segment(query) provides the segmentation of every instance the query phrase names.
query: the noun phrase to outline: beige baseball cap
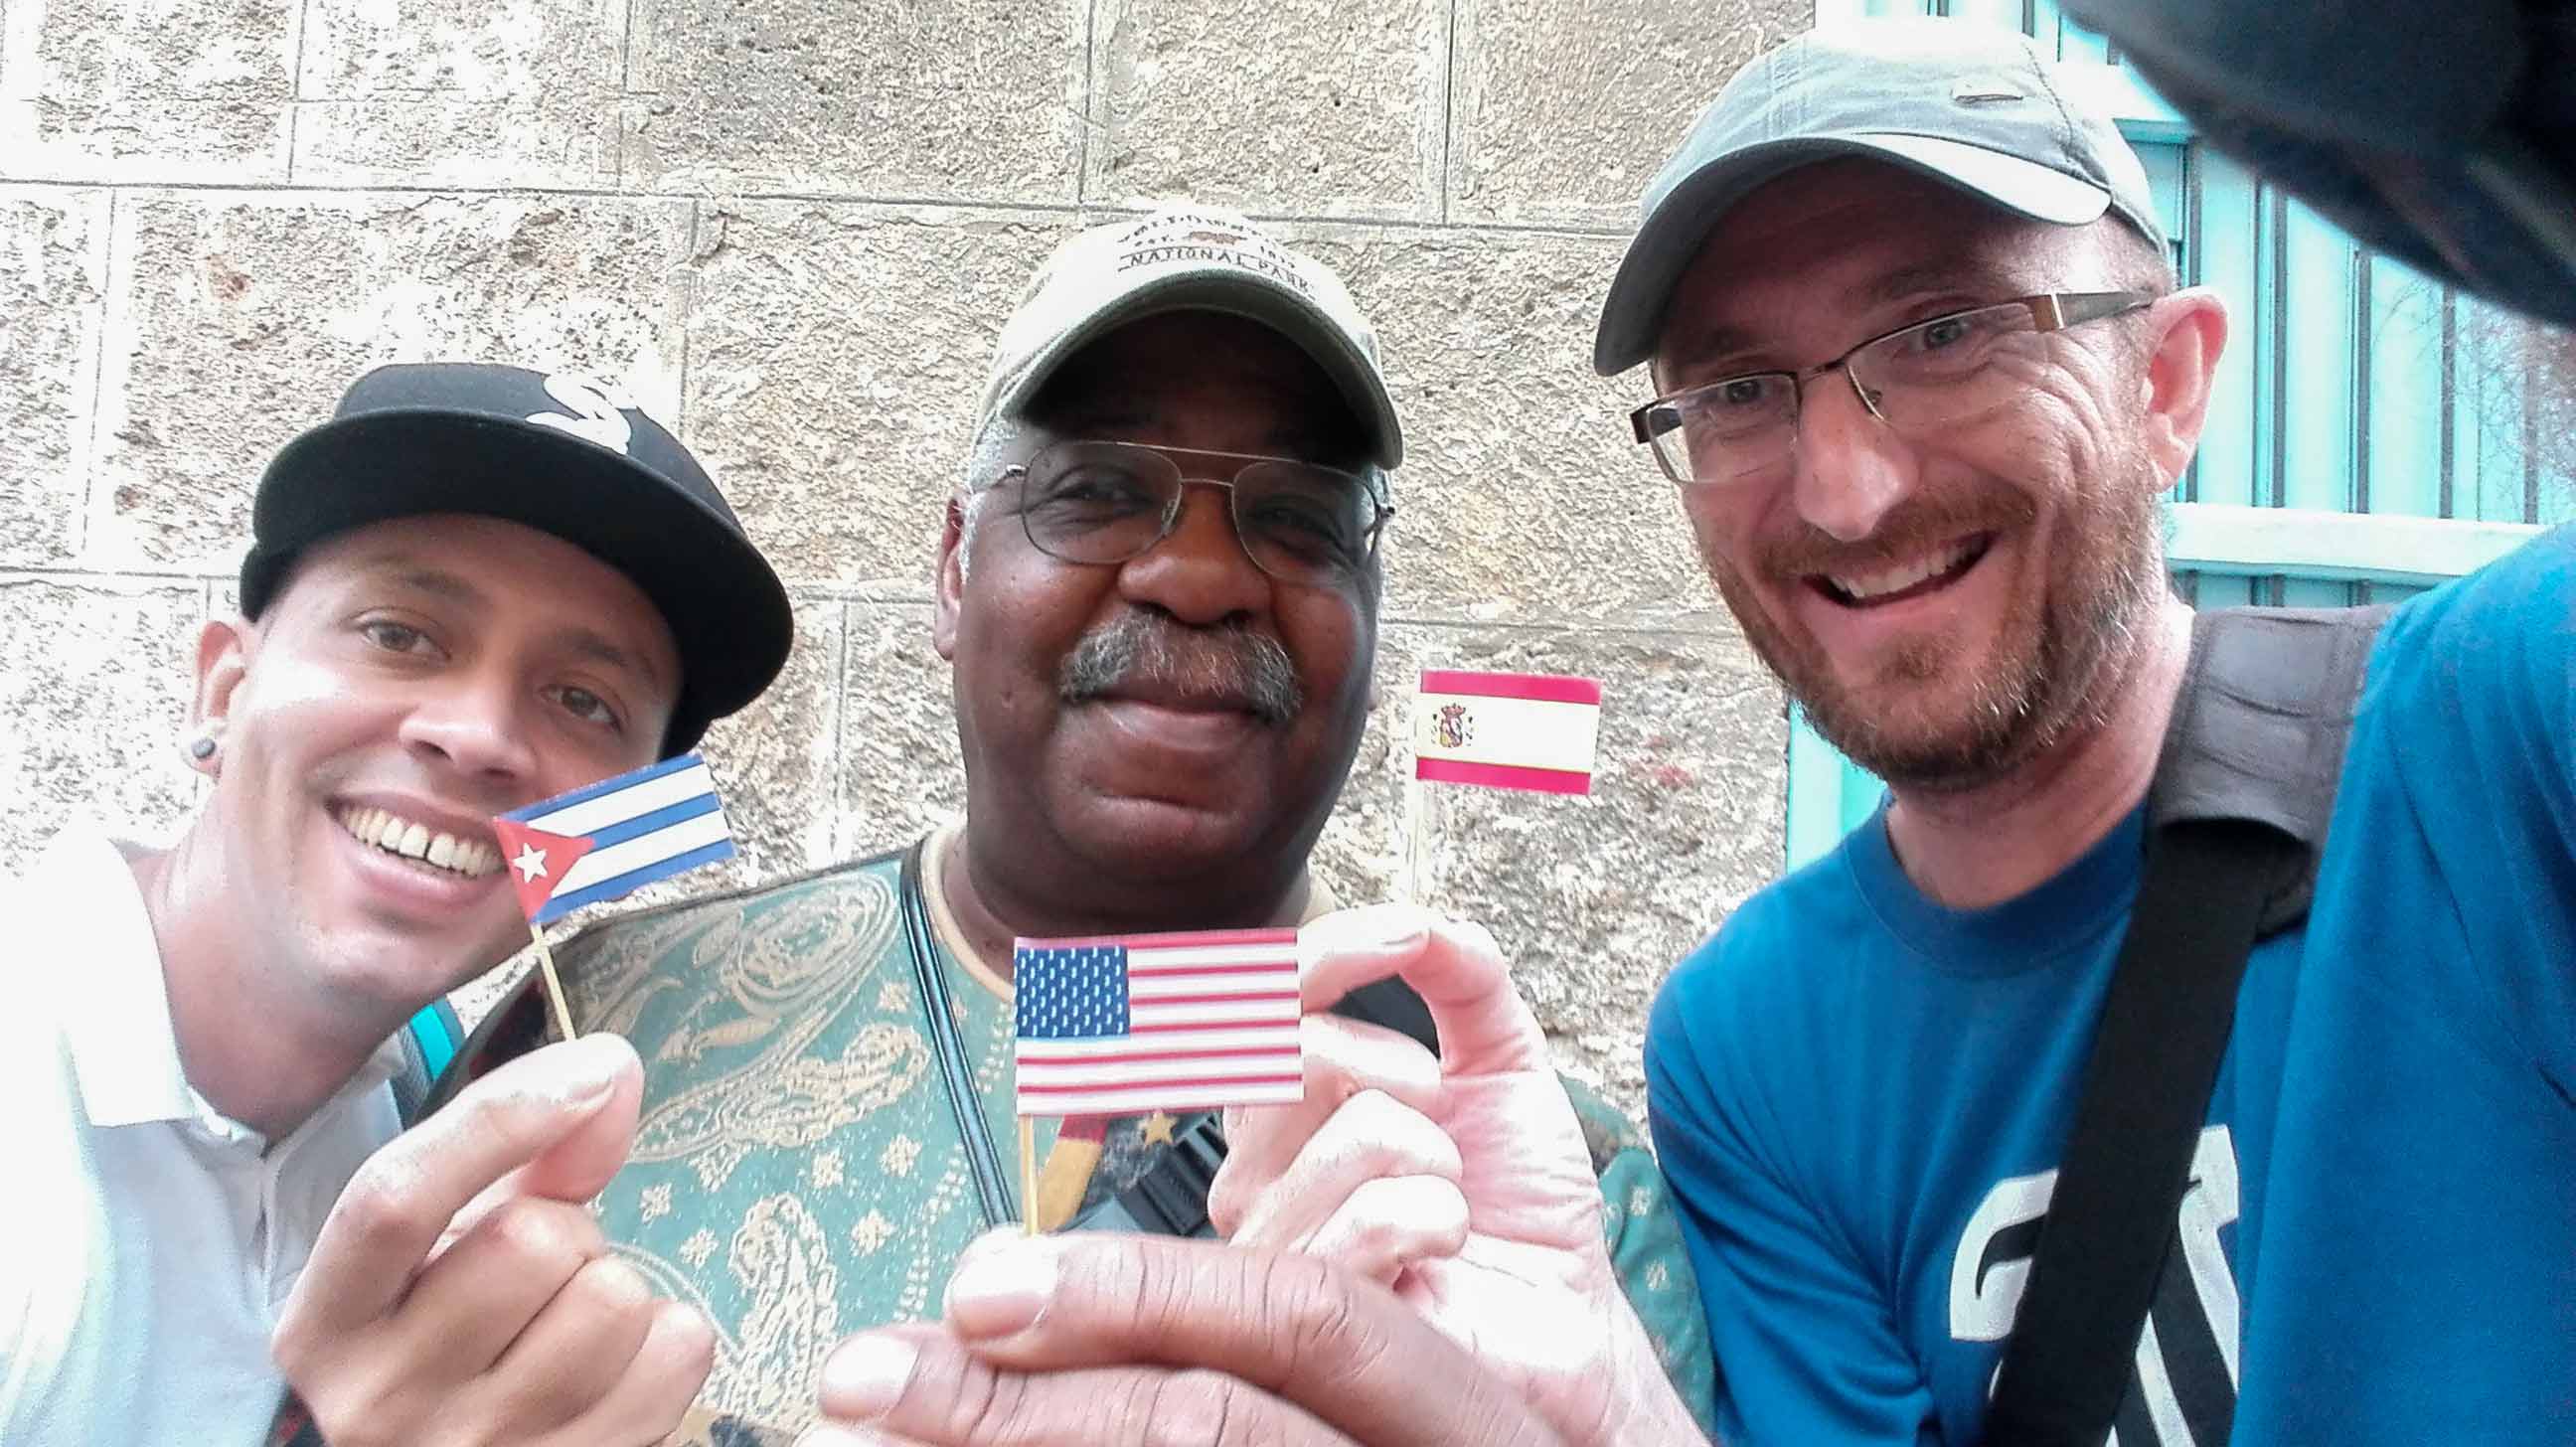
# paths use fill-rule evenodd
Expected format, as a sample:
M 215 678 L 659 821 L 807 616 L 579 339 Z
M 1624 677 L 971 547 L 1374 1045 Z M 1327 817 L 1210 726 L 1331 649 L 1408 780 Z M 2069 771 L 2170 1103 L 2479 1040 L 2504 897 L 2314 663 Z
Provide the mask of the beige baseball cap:
M 1274 240 L 1237 213 L 1189 205 L 1084 230 L 1064 243 L 1041 265 L 1003 329 L 976 416 L 975 433 L 979 439 L 996 419 L 1015 416 L 1036 396 L 1057 367 L 1088 343 L 1129 322 L 1168 311 L 1205 310 L 1237 315 L 1275 331 L 1310 356 L 1328 376 L 1369 435 L 1370 459 L 1384 470 L 1400 466 L 1404 446 L 1373 333 L 1340 279 L 1321 263 Z

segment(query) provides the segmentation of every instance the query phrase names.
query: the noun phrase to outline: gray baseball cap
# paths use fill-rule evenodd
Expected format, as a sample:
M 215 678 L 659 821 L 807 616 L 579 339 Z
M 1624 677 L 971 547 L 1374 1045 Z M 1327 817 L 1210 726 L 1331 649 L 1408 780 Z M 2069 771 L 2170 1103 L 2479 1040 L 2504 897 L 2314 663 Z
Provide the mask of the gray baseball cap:
M 1748 64 L 1722 91 L 1642 195 L 1640 224 L 1613 282 L 1596 336 L 1595 367 L 1612 376 L 1650 357 L 1673 290 L 1725 214 L 1765 183 L 1806 164 L 1853 155 L 1885 161 L 1959 188 L 2014 213 L 2052 224 L 2083 225 L 2115 211 L 2161 249 L 2164 245 L 2143 168 L 2110 114 L 2055 82 L 2049 61 L 2029 38 L 1997 26 L 1966 20 L 1911 18 L 1848 22 L 1800 36 Z
M 1088 343 L 1131 321 L 1171 311 L 1204 310 L 1237 315 L 1276 331 L 1322 367 L 1368 435 L 1371 460 L 1385 470 L 1400 465 L 1404 445 L 1373 334 L 1342 282 L 1322 264 L 1277 242 L 1235 213 L 1196 206 L 1169 208 L 1085 230 L 1063 243 L 1038 270 L 1002 331 L 974 423 L 978 440 L 997 418 L 1016 416 L 1034 399 L 1057 368 Z

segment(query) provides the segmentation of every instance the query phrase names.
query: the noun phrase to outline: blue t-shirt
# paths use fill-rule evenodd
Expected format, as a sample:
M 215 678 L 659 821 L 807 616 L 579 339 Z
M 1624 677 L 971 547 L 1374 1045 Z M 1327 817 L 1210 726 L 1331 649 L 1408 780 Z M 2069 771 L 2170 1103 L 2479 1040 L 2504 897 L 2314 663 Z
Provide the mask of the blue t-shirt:
M 2234 1443 L 2576 1442 L 2576 617 L 2576 531 L 2561 531 L 2398 611 L 2373 652 L 2310 919 L 2255 950 L 2178 1223 L 2181 1249 L 2168 1264 L 2118 1429 L 2120 1446 Z M 2136 813 L 2047 883 L 1989 910 L 1949 911 L 1907 882 L 1875 818 L 1831 854 L 1752 899 L 1666 983 L 1649 1029 L 1647 1060 L 1654 1131 L 1697 1264 L 1722 1377 L 1721 1419 L 1733 1444 L 1975 1443 L 2080 1087 L 2081 1070 L 2138 884 L 2142 819 Z

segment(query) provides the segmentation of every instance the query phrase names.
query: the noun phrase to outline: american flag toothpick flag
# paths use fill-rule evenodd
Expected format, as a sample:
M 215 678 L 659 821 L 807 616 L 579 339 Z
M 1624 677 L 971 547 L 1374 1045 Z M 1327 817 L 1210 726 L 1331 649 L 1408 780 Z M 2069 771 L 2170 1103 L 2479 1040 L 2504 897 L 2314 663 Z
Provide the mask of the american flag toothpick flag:
M 1123 1115 L 1215 1109 L 1227 1105 L 1295 1102 L 1304 1096 L 1296 930 L 1269 929 L 1014 942 L 1017 1100 L 1020 1116 Z

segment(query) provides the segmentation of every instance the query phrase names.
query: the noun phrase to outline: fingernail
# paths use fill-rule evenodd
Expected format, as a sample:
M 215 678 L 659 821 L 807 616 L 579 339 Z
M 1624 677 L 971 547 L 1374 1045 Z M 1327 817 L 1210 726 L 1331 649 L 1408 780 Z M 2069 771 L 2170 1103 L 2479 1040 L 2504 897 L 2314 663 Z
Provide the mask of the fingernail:
M 807 1428 L 794 1439 L 793 1447 L 877 1447 L 883 1440 L 865 1432 L 844 1429 L 826 1424 L 816 1424 Z
M 835 1416 L 880 1417 L 893 1408 L 908 1384 L 918 1357 L 917 1347 L 903 1337 L 866 1333 L 851 1339 L 827 1358 L 820 1380 L 821 1406 Z
M 1394 902 L 1338 911 L 1309 922 L 1300 931 L 1300 944 L 1308 951 L 1361 949 L 1403 943 L 1425 934 L 1436 915 L 1420 905 Z
M 1051 1301 L 1058 1280 L 1060 1245 L 1053 1238 L 995 1234 L 984 1238 L 969 1249 L 948 1287 L 945 1304 L 946 1321 L 953 1334 L 971 1341 L 987 1341 L 1021 1332 L 1036 1324 Z
M 594 1104 L 611 1093 L 622 1071 L 638 1062 L 632 1046 L 618 1035 L 594 1034 L 545 1047 L 553 1092 L 565 1107 L 577 1108 Z

